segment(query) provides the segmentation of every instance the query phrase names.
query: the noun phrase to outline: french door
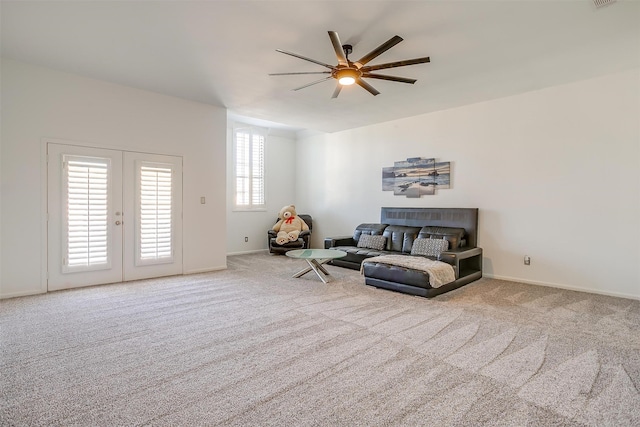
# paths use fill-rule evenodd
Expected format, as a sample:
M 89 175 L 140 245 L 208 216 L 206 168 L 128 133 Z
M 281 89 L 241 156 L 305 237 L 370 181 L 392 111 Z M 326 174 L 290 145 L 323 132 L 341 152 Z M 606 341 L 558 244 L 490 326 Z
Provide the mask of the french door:
M 48 290 L 54 290 L 178 274 L 182 274 L 182 159 L 179 157 L 48 143 L 48 230 Z

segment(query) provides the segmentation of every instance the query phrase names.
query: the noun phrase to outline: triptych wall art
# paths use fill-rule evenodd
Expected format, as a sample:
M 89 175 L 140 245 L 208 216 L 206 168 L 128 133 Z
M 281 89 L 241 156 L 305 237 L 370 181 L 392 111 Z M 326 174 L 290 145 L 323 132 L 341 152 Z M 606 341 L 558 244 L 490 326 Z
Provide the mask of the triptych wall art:
M 416 157 L 414 158 L 409 158 L 404 161 L 395 161 L 393 167 L 384 167 L 382 170 L 382 191 L 393 191 L 395 195 L 403 195 L 409 198 L 418 198 L 424 195 L 434 195 L 436 189 L 450 189 L 450 162 L 436 162 L 434 158 L 428 158 Z

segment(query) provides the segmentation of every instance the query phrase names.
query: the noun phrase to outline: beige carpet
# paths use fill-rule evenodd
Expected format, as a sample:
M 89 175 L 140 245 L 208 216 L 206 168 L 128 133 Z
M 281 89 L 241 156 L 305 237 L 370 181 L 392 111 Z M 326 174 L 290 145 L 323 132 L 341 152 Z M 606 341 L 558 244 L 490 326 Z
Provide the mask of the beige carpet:
M 0 425 L 129 426 L 141 425 L 334 426 L 640 426 L 640 301 L 485 279 L 431 300 L 367 287 L 358 272 L 329 266 L 336 280 L 326 285 L 310 274 L 294 280 L 291 275 L 303 266 L 302 262 L 282 256 L 261 254 L 230 257 L 228 271 L 95 287 L 0 301 Z

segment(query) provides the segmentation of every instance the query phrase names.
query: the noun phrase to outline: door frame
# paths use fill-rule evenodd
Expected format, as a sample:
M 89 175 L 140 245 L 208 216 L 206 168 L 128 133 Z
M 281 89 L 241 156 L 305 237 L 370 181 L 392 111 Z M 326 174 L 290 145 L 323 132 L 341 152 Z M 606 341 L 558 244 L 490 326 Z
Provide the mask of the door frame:
M 124 247 L 123 234 L 124 227 L 120 215 L 123 210 L 123 163 L 124 151 L 54 144 L 49 143 L 48 148 L 48 221 L 48 290 L 50 291 L 110 283 L 119 283 L 123 281 L 123 251 Z M 107 174 L 106 205 L 106 218 L 102 219 L 106 230 L 106 262 L 101 262 L 97 265 L 88 265 L 70 266 L 71 257 L 67 250 L 72 247 L 69 237 L 68 204 L 67 172 L 71 167 L 71 162 L 76 159 L 82 161 L 88 160 L 97 162 L 105 165 Z
M 47 147 L 49 143 L 91 148 L 115 150 L 151 154 L 181 157 L 183 165 L 182 172 L 184 174 L 184 153 L 166 151 L 162 150 L 151 152 L 149 150 L 108 144 L 100 144 L 83 141 L 44 137 L 40 139 L 40 183 L 41 189 L 40 193 L 41 217 L 40 235 L 42 244 L 40 248 L 40 269 L 41 273 L 40 282 L 40 289 L 41 293 L 48 293 L 48 248 L 49 244 L 48 231 L 48 160 Z M 181 226 L 182 246 L 182 270 L 184 275 L 184 222 Z M 182 211 L 184 211 L 184 187 L 183 189 Z

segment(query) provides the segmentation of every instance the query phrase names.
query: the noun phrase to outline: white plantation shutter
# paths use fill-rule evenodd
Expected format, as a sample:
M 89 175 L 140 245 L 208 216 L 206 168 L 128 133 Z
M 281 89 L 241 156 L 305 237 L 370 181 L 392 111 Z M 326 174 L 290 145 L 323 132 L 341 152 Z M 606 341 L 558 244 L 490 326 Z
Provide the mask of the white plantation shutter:
M 249 206 L 250 187 L 249 186 L 250 164 L 250 134 L 245 132 L 236 131 L 235 136 L 235 169 L 236 197 L 235 202 L 236 206 Z
M 110 268 L 111 262 L 110 256 L 109 223 L 110 165 L 109 159 L 71 156 L 64 156 L 63 162 L 64 174 L 64 189 L 63 196 L 66 200 L 67 213 L 64 217 L 63 232 L 65 236 L 63 240 L 63 272 L 72 272 L 105 269 Z
M 253 134 L 251 147 L 252 151 L 251 162 L 251 193 L 252 205 L 261 207 L 265 205 L 264 188 L 264 136 Z
M 136 248 L 137 248 L 136 265 L 143 265 L 173 262 L 173 233 L 172 184 L 173 171 L 172 165 L 143 162 L 138 162 L 138 188 Z
M 265 136 L 250 129 L 237 129 L 234 133 L 235 199 L 235 207 L 242 209 L 263 209 L 265 206 L 265 163 L 264 155 L 265 145 Z

